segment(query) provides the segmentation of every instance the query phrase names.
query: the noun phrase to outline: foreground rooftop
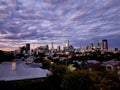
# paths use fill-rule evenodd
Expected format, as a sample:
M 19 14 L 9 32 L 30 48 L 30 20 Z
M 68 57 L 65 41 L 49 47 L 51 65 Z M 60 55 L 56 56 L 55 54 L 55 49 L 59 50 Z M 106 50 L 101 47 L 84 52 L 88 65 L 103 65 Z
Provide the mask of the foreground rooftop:
M 21 80 L 26 79 L 41 78 L 47 77 L 47 75 L 51 73 L 49 70 L 40 68 L 41 67 L 32 67 L 32 65 L 28 65 L 24 63 L 16 63 L 16 69 L 14 70 L 10 69 L 12 68 L 12 63 L 10 62 L 2 62 L 0 65 L 0 81 L 3 81 L 1 80 L 6 81 Z

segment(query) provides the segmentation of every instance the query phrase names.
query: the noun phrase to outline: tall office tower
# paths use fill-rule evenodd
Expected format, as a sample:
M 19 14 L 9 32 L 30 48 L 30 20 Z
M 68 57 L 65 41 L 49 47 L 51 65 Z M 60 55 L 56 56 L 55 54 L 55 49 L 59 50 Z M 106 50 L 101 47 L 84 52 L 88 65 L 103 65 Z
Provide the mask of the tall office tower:
M 30 43 L 26 43 L 26 53 L 29 54 L 30 54 Z
M 22 47 L 20 47 L 20 54 L 25 54 L 26 50 L 26 47 L 24 46 Z
M 66 44 L 66 48 L 69 48 L 69 40 L 67 40 Z
M 53 42 L 51 42 L 51 50 L 53 50 L 54 49 Z
M 97 40 L 97 49 L 99 49 L 100 51 L 101 47 L 100 40 Z
M 103 51 L 104 50 L 108 50 L 108 43 L 106 39 L 102 40 Z

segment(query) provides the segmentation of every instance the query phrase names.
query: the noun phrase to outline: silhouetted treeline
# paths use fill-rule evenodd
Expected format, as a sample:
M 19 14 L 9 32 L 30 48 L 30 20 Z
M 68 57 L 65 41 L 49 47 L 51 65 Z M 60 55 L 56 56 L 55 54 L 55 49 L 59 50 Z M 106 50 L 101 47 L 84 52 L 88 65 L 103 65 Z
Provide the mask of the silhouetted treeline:
M 8 52 L 2 51 L 0 49 L 0 62 L 6 61 L 10 61 L 15 58 L 14 57 L 14 56 L 12 52 Z

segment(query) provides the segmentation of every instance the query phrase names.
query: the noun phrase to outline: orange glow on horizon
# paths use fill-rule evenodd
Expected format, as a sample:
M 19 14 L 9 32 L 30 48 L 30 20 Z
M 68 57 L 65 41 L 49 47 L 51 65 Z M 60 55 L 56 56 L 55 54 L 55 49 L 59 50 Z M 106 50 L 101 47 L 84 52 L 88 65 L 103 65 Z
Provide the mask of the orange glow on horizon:
M 17 49 L 13 48 L 0 48 L 0 50 L 5 51 L 13 51 Z

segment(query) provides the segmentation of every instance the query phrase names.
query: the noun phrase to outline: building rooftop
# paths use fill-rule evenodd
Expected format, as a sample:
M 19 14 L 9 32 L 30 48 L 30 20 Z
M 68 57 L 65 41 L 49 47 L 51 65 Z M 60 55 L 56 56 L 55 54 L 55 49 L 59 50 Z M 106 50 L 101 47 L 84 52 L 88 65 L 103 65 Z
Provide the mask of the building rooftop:
M 30 65 L 26 65 L 25 63 L 16 63 L 16 70 L 12 70 L 11 67 L 12 66 L 11 62 L 4 62 L 0 64 L 0 80 L 9 81 L 18 80 L 27 79 L 40 78 L 47 77 L 47 76 L 50 72 L 51 71 L 40 68 L 36 68 L 35 66 L 35 68 Z

